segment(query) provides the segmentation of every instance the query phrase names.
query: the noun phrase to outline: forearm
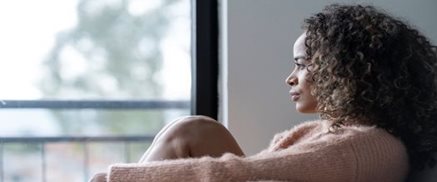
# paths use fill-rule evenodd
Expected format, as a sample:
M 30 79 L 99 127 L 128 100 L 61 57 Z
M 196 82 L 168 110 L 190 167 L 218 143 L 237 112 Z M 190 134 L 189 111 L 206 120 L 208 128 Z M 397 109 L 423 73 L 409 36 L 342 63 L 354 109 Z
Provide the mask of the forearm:
M 196 159 L 189 159 L 171 160 L 155 162 L 151 162 L 142 164 L 117 164 L 110 166 L 109 173 L 109 182 L 127 182 L 131 181 L 140 182 L 146 181 L 151 182 L 157 181 L 162 182 L 185 181 L 242 181 L 246 181 L 250 175 L 248 173 L 244 158 L 236 156 L 232 154 L 227 154 L 220 158 L 203 157 Z

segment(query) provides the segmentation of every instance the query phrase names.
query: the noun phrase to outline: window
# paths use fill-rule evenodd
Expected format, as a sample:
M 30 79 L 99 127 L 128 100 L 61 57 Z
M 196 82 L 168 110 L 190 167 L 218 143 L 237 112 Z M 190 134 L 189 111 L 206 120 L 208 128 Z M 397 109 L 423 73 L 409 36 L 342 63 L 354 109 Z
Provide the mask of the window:
M 0 94 L 0 117 L 3 121 L 0 130 L 0 181 L 64 181 L 68 178 L 72 181 L 86 181 L 92 173 L 106 169 L 108 164 L 116 162 L 135 162 L 147 148 L 153 136 L 165 123 L 181 115 L 196 114 L 203 114 L 216 117 L 217 91 L 217 22 L 216 3 L 211 1 L 167 0 L 150 1 L 146 0 L 63 0 L 45 0 L 33 1 L 15 0 L 0 2 L 0 23 L 2 27 L 0 47 L 0 83 L 2 87 Z

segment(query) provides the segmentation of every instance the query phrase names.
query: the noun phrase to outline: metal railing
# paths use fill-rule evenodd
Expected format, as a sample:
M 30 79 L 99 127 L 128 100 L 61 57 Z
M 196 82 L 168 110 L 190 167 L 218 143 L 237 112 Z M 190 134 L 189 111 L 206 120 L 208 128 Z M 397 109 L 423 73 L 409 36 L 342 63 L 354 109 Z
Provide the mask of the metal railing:
M 80 143 L 83 147 L 82 146 L 83 152 L 83 171 L 84 181 L 88 180 L 90 176 L 89 164 L 89 156 L 88 143 L 95 143 L 118 142 L 123 143 L 124 149 L 125 159 L 124 163 L 130 161 L 130 148 L 128 143 L 133 142 L 151 142 L 155 136 L 149 135 L 147 136 L 108 136 L 86 137 L 14 137 L 0 138 L 0 181 L 4 182 L 5 178 L 5 174 L 4 170 L 5 168 L 4 155 L 4 146 L 7 144 L 17 143 L 20 144 L 39 144 L 39 151 L 41 159 L 41 181 L 47 181 L 46 144 L 58 143 L 59 142 L 76 143 Z
M 89 149 L 88 145 L 91 143 L 99 143 L 118 142 L 124 145 L 124 153 L 125 163 L 131 159 L 129 143 L 138 142 L 151 143 L 154 136 L 150 135 L 142 135 L 140 136 L 72 136 L 50 137 L 0 137 L 0 180 L 1 182 L 5 181 L 5 146 L 9 144 L 37 144 L 39 150 L 41 161 L 41 181 L 46 182 L 48 173 L 47 168 L 47 157 L 46 148 L 47 144 L 60 143 L 74 143 L 81 144 L 83 152 L 82 171 L 84 181 L 87 181 L 90 176 L 90 171 L 89 167 L 90 163 L 89 153 Z M 40 100 L 34 101 L 12 100 L 0 100 L 0 109 L 42 109 L 40 108 L 49 109 L 116 109 L 142 109 L 146 110 L 157 109 L 190 109 L 190 101 L 130 101 L 108 100 L 88 100 L 84 101 L 68 100 Z

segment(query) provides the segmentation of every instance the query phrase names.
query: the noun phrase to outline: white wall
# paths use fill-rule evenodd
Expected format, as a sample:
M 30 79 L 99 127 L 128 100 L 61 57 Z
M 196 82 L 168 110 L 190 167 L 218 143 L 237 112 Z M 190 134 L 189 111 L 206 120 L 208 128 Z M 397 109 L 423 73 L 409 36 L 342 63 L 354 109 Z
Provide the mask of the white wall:
M 282 0 L 222 0 L 221 5 L 222 20 L 221 33 L 221 94 L 221 119 L 229 128 L 247 154 L 254 154 L 267 146 L 274 133 L 287 129 L 305 120 L 318 117 L 301 115 L 295 112 L 294 104 L 289 101 L 288 88 L 284 81 L 291 68 L 293 42 L 302 32 L 301 26 L 304 18 L 320 10 L 327 4 L 340 1 L 310 0 L 312 1 Z M 437 39 L 437 10 L 437 1 L 433 0 L 380 0 L 376 1 L 341 1 L 342 2 L 366 2 L 385 9 L 395 15 L 403 17 L 411 23 L 415 25 L 436 43 Z

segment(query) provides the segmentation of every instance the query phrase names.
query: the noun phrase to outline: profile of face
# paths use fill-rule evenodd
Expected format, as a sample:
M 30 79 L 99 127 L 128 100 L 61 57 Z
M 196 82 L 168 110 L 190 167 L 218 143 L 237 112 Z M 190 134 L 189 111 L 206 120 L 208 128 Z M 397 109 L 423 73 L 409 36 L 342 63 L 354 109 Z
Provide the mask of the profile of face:
M 294 66 L 293 70 L 286 80 L 286 83 L 291 86 L 290 93 L 291 100 L 296 103 L 296 110 L 302 113 L 315 113 L 317 109 L 317 102 L 315 97 L 311 93 L 311 86 L 312 82 L 308 77 L 308 73 L 311 68 L 311 66 L 306 54 L 305 39 L 306 36 L 305 33 L 298 38 L 294 44 L 293 50 L 294 60 Z

